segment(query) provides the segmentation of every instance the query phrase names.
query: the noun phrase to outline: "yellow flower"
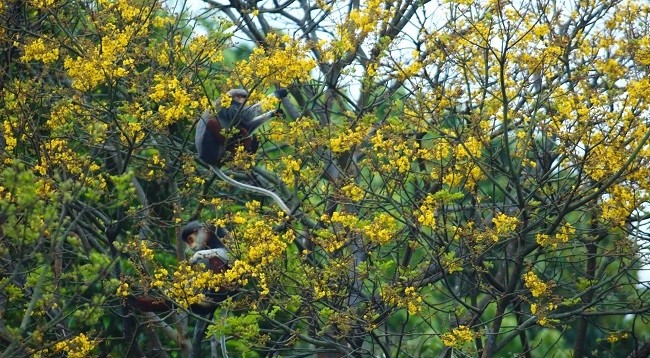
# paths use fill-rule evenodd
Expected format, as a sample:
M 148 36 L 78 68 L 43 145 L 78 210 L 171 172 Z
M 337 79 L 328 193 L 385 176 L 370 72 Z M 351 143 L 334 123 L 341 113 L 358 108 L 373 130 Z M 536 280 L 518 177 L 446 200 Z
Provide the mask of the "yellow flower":
M 553 236 L 547 234 L 541 233 L 536 234 L 536 241 L 540 246 L 545 247 L 550 247 L 556 249 L 559 244 L 566 243 L 569 241 L 570 237 L 575 234 L 575 228 L 573 228 L 571 224 L 565 223 L 560 229 L 558 233 Z
M 452 329 L 450 332 L 442 334 L 440 338 L 445 346 L 457 348 L 468 342 L 472 341 L 476 337 L 476 333 L 471 331 L 469 327 L 465 325 L 461 325 L 456 328 Z
M 385 213 L 381 213 L 375 217 L 371 224 L 365 227 L 365 232 L 371 242 L 381 245 L 384 245 L 390 242 L 391 239 L 395 236 L 397 229 L 397 221 L 394 217 L 390 215 Z
M 615 343 L 619 341 L 620 340 L 627 339 L 628 337 L 628 333 L 626 332 L 615 332 L 607 336 L 606 340 L 610 343 Z
M 85 358 L 89 356 L 91 352 L 96 348 L 97 342 L 95 341 L 91 341 L 84 333 L 80 333 L 80 334 L 74 337 L 58 343 L 54 345 L 54 351 L 58 353 L 65 353 L 68 358 Z
M 129 295 L 129 284 L 123 281 L 117 289 L 117 295 L 120 296 L 125 297 Z
M 55 4 L 55 0 L 30 0 L 29 3 L 37 9 L 46 9 L 53 6 Z
M 516 230 L 519 221 L 516 217 L 512 217 L 502 213 L 500 213 L 492 219 L 492 223 L 494 224 L 496 233 L 499 236 L 506 236 L 510 234 Z
M 349 183 L 351 184 L 346 185 L 341 188 L 341 190 L 345 196 L 356 202 L 362 200 L 365 194 L 364 190 L 359 187 L 353 183 Z
M 436 224 L 435 213 L 437 209 L 437 204 L 433 195 L 429 194 L 425 199 L 419 209 L 417 213 L 417 221 L 423 225 L 431 228 L 435 228 Z
M 220 96 L 220 104 L 219 102 L 220 108 L 229 108 L 232 103 L 232 97 L 230 94 L 226 93 L 225 93 Z
M 450 274 L 464 270 L 462 266 L 462 261 L 456 258 L 454 252 L 448 252 L 441 257 L 440 262 L 445 271 Z
M 385 286 L 380 291 L 380 297 L 387 303 L 394 306 L 406 308 L 410 314 L 416 314 L 421 311 L 422 298 L 415 287 L 411 286 L 406 286 L 403 290 L 398 286 Z
M 55 61 L 59 58 L 59 51 L 58 47 L 46 46 L 43 38 L 39 38 L 26 45 L 23 49 L 23 55 L 20 59 L 24 62 L 28 62 L 32 60 L 36 60 L 41 61 L 46 64 L 51 63 Z
M 523 275 L 524 281 L 524 286 L 530 290 L 533 297 L 539 297 L 547 294 L 549 288 L 548 284 L 539 279 L 536 274 L 530 271 Z

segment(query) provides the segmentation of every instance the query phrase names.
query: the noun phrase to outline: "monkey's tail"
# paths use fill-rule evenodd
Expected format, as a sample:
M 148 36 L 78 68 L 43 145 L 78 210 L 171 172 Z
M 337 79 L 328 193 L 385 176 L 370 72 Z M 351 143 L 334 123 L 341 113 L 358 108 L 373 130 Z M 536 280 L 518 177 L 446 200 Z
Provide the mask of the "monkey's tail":
M 217 166 L 210 165 L 210 167 L 216 175 L 224 181 L 236 187 L 270 197 L 277 203 L 287 216 L 291 216 L 292 212 L 291 210 L 278 195 L 266 189 L 259 187 L 242 183 L 235 180 L 229 177 L 222 172 Z

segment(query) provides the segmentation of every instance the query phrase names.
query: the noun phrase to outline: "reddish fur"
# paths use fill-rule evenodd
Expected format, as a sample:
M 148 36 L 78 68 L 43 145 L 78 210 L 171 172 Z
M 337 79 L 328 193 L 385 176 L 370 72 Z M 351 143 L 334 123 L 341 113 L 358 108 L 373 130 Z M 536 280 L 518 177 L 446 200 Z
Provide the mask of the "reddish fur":
M 235 153 L 238 146 L 242 145 L 247 152 L 251 153 L 255 153 L 258 145 L 254 137 L 250 134 L 248 130 L 242 126 L 237 126 L 236 128 L 239 132 L 235 134 L 232 138 L 228 139 L 224 136 L 222 131 L 223 129 L 219 122 L 215 117 L 211 117 L 206 123 L 206 128 L 213 136 L 217 143 L 226 143 L 225 152 L 231 153 L 231 155 Z
M 211 268 L 214 273 L 221 273 L 225 272 L 228 268 L 227 264 L 222 260 L 220 258 L 214 257 L 209 259 L 210 265 L 210 270 Z M 226 291 L 222 289 L 218 291 L 221 292 Z
M 206 122 L 206 126 L 209 131 L 213 135 L 217 142 L 218 143 L 225 143 L 227 139 L 223 136 L 222 132 L 222 128 L 218 120 L 213 116 Z
M 173 308 L 172 304 L 163 299 L 149 296 L 138 296 L 138 297 L 129 295 L 128 299 L 129 303 L 135 308 L 144 312 L 165 312 L 169 311 Z
M 235 152 L 237 147 L 241 144 L 248 153 L 254 153 L 257 148 L 253 148 L 253 137 L 249 134 L 248 130 L 240 126 L 236 128 L 240 131 L 228 144 L 226 150 L 231 153 Z

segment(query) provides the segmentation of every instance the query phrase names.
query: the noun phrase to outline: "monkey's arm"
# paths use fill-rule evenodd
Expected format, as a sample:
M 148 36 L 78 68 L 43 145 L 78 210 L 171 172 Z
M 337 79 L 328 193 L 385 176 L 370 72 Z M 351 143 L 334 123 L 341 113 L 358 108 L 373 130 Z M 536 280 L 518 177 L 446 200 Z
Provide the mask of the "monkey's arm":
M 245 123 L 246 127 L 249 128 L 249 132 L 252 133 L 258 128 L 262 125 L 269 120 L 274 117 L 277 112 L 277 110 L 273 110 L 256 116 Z
M 227 264 L 229 260 L 229 256 L 227 250 L 224 248 L 216 248 L 214 249 L 209 249 L 199 250 L 195 252 L 189 262 L 192 265 L 203 262 L 204 263 L 208 261 L 213 258 L 217 258 L 226 264 Z
M 263 113 L 262 112 L 261 103 L 257 103 L 245 108 L 243 111 L 243 117 L 244 125 L 250 133 L 252 133 L 263 124 L 270 119 L 274 117 L 279 110 L 273 110 Z M 286 89 L 278 89 L 271 95 L 277 98 L 281 101 L 287 96 L 288 92 Z

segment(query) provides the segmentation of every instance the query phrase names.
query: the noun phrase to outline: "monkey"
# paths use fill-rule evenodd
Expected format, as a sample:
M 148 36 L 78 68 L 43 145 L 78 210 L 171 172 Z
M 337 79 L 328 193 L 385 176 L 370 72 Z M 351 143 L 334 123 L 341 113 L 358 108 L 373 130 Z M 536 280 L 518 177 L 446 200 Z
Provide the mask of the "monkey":
M 232 99 L 229 107 L 219 109 L 216 114 L 209 110 L 204 111 L 197 124 L 195 131 L 195 142 L 199 158 L 209 165 L 222 166 L 228 153 L 232 154 L 240 143 L 248 153 L 255 153 L 259 147 L 259 142 L 254 133 L 260 126 L 275 116 L 285 116 L 280 109 L 262 113 L 260 103 L 249 106 L 244 106 L 249 94 L 245 89 L 233 89 L 226 92 Z M 277 89 L 273 95 L 280 100 L 286 97 L 289 92 L 285 89 Z M 225 133 L 231 129 L 235 133 Z
M 221 240 L 227 233 L 222 227 L 214 228 L 198 221 L 192 221 L 183 227 L 181 234 L 181 238 L 189 247 L 194 253 L 192 257 L 188 262 L 192 265 L 204 263 L 205 267 L 216 273 L 222 273 L 227 269 L 229 258 L 228 252 Z
M 223 228 L 211 226 L 197 221 L 192 221 L 183 227 L 181 231 L 181 238 L 194 253 L 189 262 L 192 265 L 204 264 L 206 269 L 212 270 L 215 273 L 224 273 L 229 267 L 229 255 L 227 250 L 221 239 L 227 235 L 227 231 Z M 144 312 L 166 312 L 176 308 L 175 304 L 162 298 L 147 296 L 139 296 L 129 295 L 127 300 L 132 306 Z M 201 315 L 212 314 L 220 302 L 237 293 L 237 290 L 225 289 L 221 289 L 215 292 L 211 291 L 206 294 L 208 298 L 206 301 L 190 305 L 189 310 L 194 313 Z
M 198 221 L 192 221 L 183 227 L 181 234 L 181 238 L 189 247 L 194 253 L 189 262 L 192 265 L 203 264 L 205 268 L 211 270 L 215 273 L 224 273 L 229 267 L 230 259 L 228 251 L 225 246 L 221 241 L 227 234 L 226 230 L 220 227 L 214 227 Z M 236 290 L 229 290 L 223 288 L 215 292 L 209 292 L 206 296 L 210 299 L 190 307 L 194 313 L 205 312 L 213 312 L 218 304 L 236 293 Z
M 289 217 L 293 212 L 278 195 L 266 189 L 236 181 L 223 173 L 220 168 L 227 158 L 228 153 L 232 153 L 239 143 L 250 153 L 255 153 L 259 147 L 259 143 L 254 133 L 260 126 L 276 115 L 284 116 L 280 109 L 262 113 L 260 103 L 250 106 L 244 106 L 249 94 L 245 89 L 233 89 L 226 92 L 232 99 L 230 106 L 219 110 L 216 115 L 211 110 L 206 110 L 199 119 L 195 131 L 195 143 L 199 159 L 206 163 L 219 178 L 237 187 L 271 197 Z M 273 95 L 280 100 L 286 97 L 289 92 L 285 89 L 277 89 Z M 235 129 L 237 133 L 232 133 L 231 137 L 227 138 L 223 130 Z

